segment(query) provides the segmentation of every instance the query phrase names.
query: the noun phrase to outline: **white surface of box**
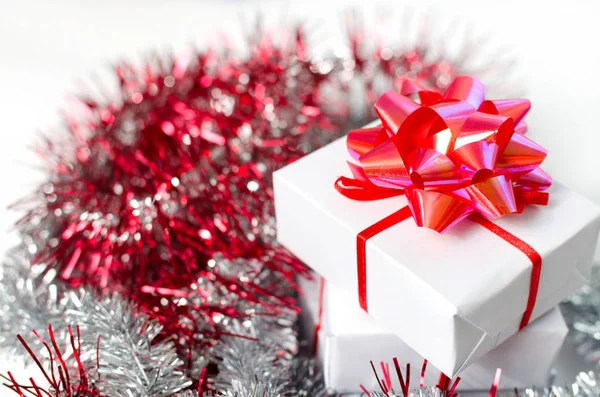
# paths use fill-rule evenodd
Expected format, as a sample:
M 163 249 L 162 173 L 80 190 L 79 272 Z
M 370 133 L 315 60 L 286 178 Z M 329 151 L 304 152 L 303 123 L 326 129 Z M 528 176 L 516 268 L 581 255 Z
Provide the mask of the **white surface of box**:
M 445 373 L 452 376 L 485 354 L 517 331 L 526 304 L 531 276 L 531 260 L 521 251 L 481 226 L 466 220 L 442 234 L 423 228 L 417 228 L 411 218 L 371 238 L 366 247 L 367 269 L 367 294 L 370 314 Z M 357 272 L 356 236 L 361 231 L 406 205 L 404 196 L 369 202 L 349 200 L 334 189 L 334 183 L 340 175 L 351 176 L 346 163 L 348 156 L 344 137 L 329 145 L 285 167 L 274 174 L 275 200 L 279 241 L 331 283 L 351 294 L 357 307 Z M 506 216 L 494 222 L 533 247 L 543 257 L 543 268 L 532 321 L 553 307 L 587 280 L 600 225 L 600 210 L 596 205 L 555 181 L 550 189 L 549 206 L 528 206 L 523 214 Z
M 380 372 L 380 362 L 391 363 L 393 357 L 397 357 L 403 369 L 406 363 L 411 363 L 411 387 L 417 387 L 419 383 L 420 371 L 424 359 L 395 335 L 384 328 L 375 320 L 363 311 L 349 304 L 347 294 L 331 285 L 326 284 L 323 296 L 322 327 L 317 339 L 319 344 L 318 353 L 324 369 L 326 385 L 340 393 L 360 392 L 359 385 L 364 385 L 370 392 L 379 389 L 369 361 L 374 362 Z M 479 359 L 460 373 L 459 390 L 489 390 L 497 368 L 502 368 L 501 388 L 540 386 L 546 386 L 553 362 L 567 334 L 568 330 L 558 308 L 554 308 L 527 327 Z M 308 334 L 314 332 L 314 326 L 318 320 L 318 281 L 302 280 L 301 285 L 305 294 L 301 299 L 304 312 L 303 323 Z M 436 385 L 440 371 L 428 364 L 425 380 L 427 385 Z M 419 323 L 406 325 L 419 328 Z

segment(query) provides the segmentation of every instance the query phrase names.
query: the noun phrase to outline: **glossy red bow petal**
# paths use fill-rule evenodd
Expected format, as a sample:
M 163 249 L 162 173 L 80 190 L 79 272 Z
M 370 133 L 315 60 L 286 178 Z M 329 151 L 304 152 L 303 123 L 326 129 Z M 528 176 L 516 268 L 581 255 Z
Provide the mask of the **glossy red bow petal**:
M 496 166 L 498 169 L 502 169 L 511 174 L 525 174 L 532 171 L 542 163 L 547 154 L 547 150 L 542 147 L 525 136 L 520 134 L 514 134 L 507 146 L 499 157 Z
M 369 178 L 373 184 L 384 187 L 397 186 L 401 186 L 405 187 L 410 185 L 410 174 L 393 140 L 389 139 L 359 158 L 365 175 Z
M 421 148 L 413 151 L 409 157 L 408 162 L 410 165 L 410 176 L 413 186 L 421 189 L 454 190 L 462 186 L 463 183 L 461 173 L 452 160 L 443 154 L 432 149 Z
M 530 172 L 520 177 L 517 184 L 522 187 L 526 190 L 537 190 L 542 191 L 547 189 L 551 186 L 552 182 L 552 177 L 544 171 L 539 167 L 538 167 Z
M 461 194 L 456 192 L 444 193 L 428 190 L 408 188 L 405 193 L 414 219 L 417 225 L 421 227 L 425 227 L 441 233 L 459 222 L 473 212 L 470 202 Z
M 444 122 L 447 127 L 452 131 L 453 136 L 457 136 L 460 132 L 467 119 L 475 112 L 475 109 L 469 104 L 465 102 L 445 102 L 430 106 Z
M 416 101 L 414 97 L 416 94 L 418 97 L 419 103 L 424 106 L 427 106 L 441 102 L 442 97 L 440 93 L 435 91 L 428 90 L 425 86 L 413 80 L 405 78 L 400 78 L 398 82 L 400 89 L 400 94 L 402 95 L 411 97 L 412 99 Z
M 497 143 L 501 152 L 506 147 L 514 133 L 514 124 L 512 119 L 497 115 L 492 115 L 480 112 L 473 112 L 464 123 L 460 131 L 457 135 L 454 147 L 456 149 L 467 144 L 478 141 L 486 140 Z
M 410 116 L 406 120 L 399 130 L 398 133 L 394 139 L 401 155 L 405 157 L 411 153 L 415 148 L 430 148 L 445 154 L 449 151 L 453 143 L 453 133 L 450 127 L 446 122 L 434 108 L 426 107 L 421 107 Z
M 453 81 L 447 88 L 442 98 L 443 101 L 450 100 L 464 101 L 476 109 L 481 105 L 485 98 L 485 86 L 478 80 L 469 76 L 459 76 L 453 80 Z
M 408 116 L 414 113 L 420 106 L 408 97 L 397 94 L 391 91 L 388 91 L 379 98 L 374 107 L 376 112 L 384 127 L 388 131 L 393 134 L 396 134 Z
M 487 100 L 483 102 L 479 108 L 480 111 L 487 113 L 509 117 L 513 120 L 515 125 L 519 124 L 529 111 L 531 107 L 530 101 L 526 99 L 506 99 L 502 100 Z
M 386 131 L 382 126 L 377 126 L 379 127 L 366 128 L 350 131 L 347 137 L 347 146 L 350 153 L 353 158 L 356 159 L 368 152 L 385 141 L 389 137 Z
M 470 185 L 465 188 L 470 197 L 473 208 L 484 216 L 489 219 L 495 219 L 505 215 L 517 212 L 518 208 L 516 202 L 510 177 L 503 175 L 499 175 L 474 184 Z
M 467 144 L 452 152 L 449 157 L 455 164 L 459 166 L 464 180 L 468 183 L 474 179 L 485 178 L 481 175 L 484 170 L 488 175 L 493 172 L 499 153 L 499 147 L 496 143 L 483 140 Z M 479 172 L 480 178 L 474 178 Z
M 348 165 L 352 173 L 354 178 L 362 182 L 367 182 L 371 184 L 372 184 L 368 177 L 365 173 L 362 167 L 351 162 L 347 161 L 347 165 Z

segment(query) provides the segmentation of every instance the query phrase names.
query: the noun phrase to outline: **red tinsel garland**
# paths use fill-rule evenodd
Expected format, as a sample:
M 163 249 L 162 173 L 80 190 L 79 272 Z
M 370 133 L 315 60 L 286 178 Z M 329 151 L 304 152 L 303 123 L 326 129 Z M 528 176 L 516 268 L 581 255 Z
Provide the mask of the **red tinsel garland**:
M 181 58 L 148 60 L 140 69 L 123 63 L 114 69 L 119 83 L 119 97 L 110 103 L 84 98 L 67 118 L 67 143 L 56 145 L 54 138 L 46 138 L 37 150 L 48 163 L 48 181 L 18 206 L 28 211 L 18 225 L 25 241 L 36 253 L 33 262 L 57 271 L 60 278 L 71 287 L 84 285 L 106 291 L 118 291 L 136 301 L 142 308 L 161 320 L 166 335 L 177 335 L 183 344 L 212 343 L 219 337 L 219 327 L 195 341 L 197 316 L 211 320 L 217 315 L 244 316 L 228 305 L 188 305 L 185 299 L 203 287 L 197 280 L 207 279 L 246 301 L 259 302 L 277 314 L 278 305 L 294 310 L 295 301 L 287 295 L 296 275 L 307 273 L 303 264 L 275 241 L 271 172 L 342 135 L 346 130 L 366 123 L 373 113 L 357 120 L 348 113 L 352 78 L 360 77 L 368 98 L 378 95 L 375 81 L 383 79 L 389 86 L 408 73 L 426 84 L 442 87 L 457 73 L 447 60 L 433 59 L 424 45 L 405 51 L 383 46 L 368 47 L 361 27 L 354 27 L 350 34 L 351 59 L 313 59 L 302 29 L 296 29 L 291 43 L 277 43 L 272 36 L 261 31 L 247 40 L 251 55 L 244 59 L 210 50 L 200 51 Z M 231 274 L 221 274 L 213 269 L 216 255 L 228 259 L 246 259 L 254 264 Z M 264 289 L 247 276 L 264 272 L 275 273 L 289 285 Z

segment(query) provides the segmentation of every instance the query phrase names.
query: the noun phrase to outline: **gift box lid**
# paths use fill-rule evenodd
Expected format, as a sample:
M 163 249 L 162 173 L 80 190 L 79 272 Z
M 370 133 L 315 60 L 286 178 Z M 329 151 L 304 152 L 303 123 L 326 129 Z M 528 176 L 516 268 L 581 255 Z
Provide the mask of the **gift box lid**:
M 526 305 L 531 275 L 531 260 L 519 250 L 481 226 L 465 220 L 443 234 L 415 226 L 411 218 L 371 238 L 367 243 L 367 286 L 370 314 L 446 373 L 453 374 L 491 349 L 516 331 Z M 368 202 L 350 200 L 337 192 L 333 186 L 339 175 L 349 176 L 345 138 L 340 139 L 285 167 L 274 174 L 279 240 L 300 258 L 320 273 L 333 284 L 356 295 L 357 290 L 356 237 L 358 233 L 406 205 L 405 197 L 396 197 Z M 600 210 L 595 204 L 555 181 L 550 189 L 550 201 L 547 207 L 528 206 L 521 215 L 508 215 L 494 222 L 531 246 L 543 257 L 543 266 L 533 319 L 550 309 L 587 279 L 600 224 Z M 429 332 L 445 333 L 444 337 L 424 343 L 420 340 Z M 406 322 L 422 324 L 423 330 L 405 326 Z

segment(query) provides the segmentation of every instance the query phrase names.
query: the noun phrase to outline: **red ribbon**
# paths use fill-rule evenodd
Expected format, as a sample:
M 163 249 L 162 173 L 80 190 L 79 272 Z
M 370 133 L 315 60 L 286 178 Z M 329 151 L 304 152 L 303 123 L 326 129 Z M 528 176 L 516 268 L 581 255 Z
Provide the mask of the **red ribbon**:
M 354 178 L 340 177 L 335 183 L 336 190 L 348 198 L 362 201 L 377 200 L 405 194 L 409 205 L 365 229 L 357 235 L 357 260 L 359 303 L 368 312 L 366 292 L 366 243 L 369 238 L 412 216 L 418 226 L 442 232 L 468 217 L 497 235 L 524 253 L 533 264 L 528 301 L 520 326 L 525 327 L 529 322 L 536 300 L 542 264 L 541 256 L 529 245 L 490 221 L 510 213 L 520 213 L 527 204 L 547 205 L 548 193 L 542 191 L 551 186 L 551 177 L 539 168 L 547 153 L 545 149 L 523 135 L 526 129 L 523 119 L 531 106 L 527 100 L 485 100 L 483 84 L 472 77 L 459 77 L 452 82 L 443 94 L 426 90 L 416 83 L 408 83 L 403 86 L 400 95 L 389 91 L 377 101 L 375 108 L 381 121 L 382 126 L 351 131 L 347 139 L 348 150 L 355 161 L 348 163 Z
M 366 285 L 367 285 L 366 252 L 366 244 L 367 240 L 385 230 L 409 218 L 411 214 L 409 207 L 407 206 L 392 214 L 363 230 L 357 236 L 356 251 L 357 249 L 357 259 L 358 289 L 359 303 L 362 309 L 368 312 Z
M 534 250 L 531 246 L 497 225 L 477 213 L 473 213 L 470 217 L 471 220 L 479 224 L 520 250 L 528 257 L 532 264 L 532 272 L 530 280 L 529 294 L 525 311 L 521 320 L 519 330 L 523 329 L 529 323 L 536 301 L 541 273 L 542 267 L 542 259 L 538 252 Z
M 532 264 L 532 271 L 529 292 L 526 309 L 521 320 L 519 330 L 523 329 L 529 323 L 536 301 L 542 266 L 542 258 L 532 247 L 509 232 L 497 225 L 477 213 L 473 213 L 469 218 L 487 229 L 521 251 L 528 257 Z M 368 313 L 367 294 L 366 243 L 368 239 L 405 220 L 410 218 L 411 214 L 409 206 L 405 206 L 400 210 L 392 214 L 363 230 L 357 236 L 357 264 L 358 286 L 358 294 L 360 307 Z

